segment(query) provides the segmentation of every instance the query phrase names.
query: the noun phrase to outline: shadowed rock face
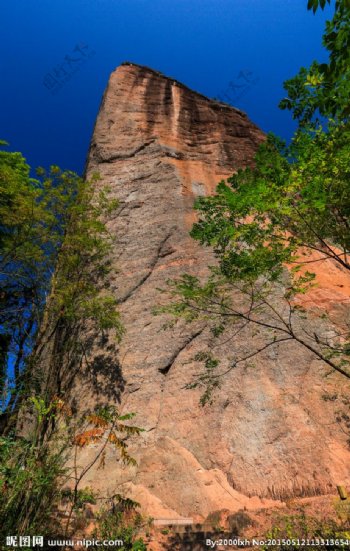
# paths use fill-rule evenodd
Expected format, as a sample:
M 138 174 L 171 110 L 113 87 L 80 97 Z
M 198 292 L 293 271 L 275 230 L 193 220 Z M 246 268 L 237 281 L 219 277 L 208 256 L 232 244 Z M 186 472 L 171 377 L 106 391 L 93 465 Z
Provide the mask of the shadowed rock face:
M 109 229 L 116 237 L 110 286 L 120 301 L 126 334 L 117 351 L 110 340 L 106 343 L 94 343 L 93 358 L 83 377 L 76 381 L 76 395 L 83 396 L 81 407 L 93 406 L 106 398 L 119 403 L 122 412 L 137 412 L 136 423 L 146 430 L 132 445 L 132 452 L 138 461 L 138 468 L 121 468 L 111 450 L 107 453 L 105 470 L 92 470 L 85 484 L 112 493 L 118 487 L 142 504 L 147 513 L 155 517 L 175 518 L 179 516 L 205 517 L 209 512 L 224 508 L 235 511 L 243 507 L 258 508 L 292 495 L 310 495 L 332 491 L 336 483 L 349 481 L 348 465 L 350 457 L 345 436 L 334 421 L 332 404 L 321 399 L 327 387 L 335 390 L 342 382 L 339 376 L 325 382 L 323 366 L 303 349 L 290 343 L 259 355 L 253 368 L 238 367 L 227 376 L 212 406 L 199 407 L 200 390 L 183 390 L 200 368 L 192 357 L 210 343 L 209 331 L 203 325 L 192 327 L 183 324 L 163 331 L 164 317 L 153 315 L 152 308 L 163 300 L 158 290 L 168 280 L 186 271 L 203 276 L 212 260 L 209 251 L 199 246 L 187 235 L 194 220 L 193 203 L 195 197 L 213 193 L 218 182 L 251 162 L 258 145 L 264 138 L 263 133 L 240 111 L 209 99 L 150 69 L 124 63 L 111 76 L 98 116 L 88 157 L 87 174 L 99 171 L 103 184 L 108 184 L 120 202 L 119 215 L 109 222 Z M 230 355 L 230 342 L 216 349 L 215 354 L 225 361 Z M 82 460 L 92 456 L 93 448 L 82 451 Z M 249 348 L 249 339 L 241 345 Z

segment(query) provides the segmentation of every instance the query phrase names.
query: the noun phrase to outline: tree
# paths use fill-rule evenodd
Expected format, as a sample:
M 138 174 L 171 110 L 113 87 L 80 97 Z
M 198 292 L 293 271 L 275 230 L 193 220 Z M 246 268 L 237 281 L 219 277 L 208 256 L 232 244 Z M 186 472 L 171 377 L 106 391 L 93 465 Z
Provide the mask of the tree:
M 86 475 L 96 463 L 103 469 L 106 450 L 110 447 L 117 451 L 117 460 L 128 465 L 137 463 L 129 453 L 127 437 L 139 435 L 142 429 L 125 423 L 133 418 L 134 414 L 121 415 L 113 405 L 105 406 L 82 418 L 73 417 L 70 407 L 61 399 L 56 397 L 49 403 L 36 396 L 31 396 L 27 405 L 32 408 L 36 421 L 31 431 L 19 438 L 12 434 L 0 438 L 0 540 L 4 542 L 10 534 L 22 535 L 61 536 L 69 537 L 74 531 L 72 521 L 83 508 L 86 503 L 96 503 L 95 495 L 91 489 L 82 487 Z M 98 447 L 93 457 L 87 464 L 82 464 L 78 451 L 90 444 Z M 42 441 L 42 432 L 50 419 L 55 419 L 54 428 Z M 113 497 L 118 501 L 137 506 L 136 502 L 117 494 Z M 60 512 L 65 504 L 67 515 L 63 522 Z M 67 462 L 73 451 L 73 465 L 69 467 Z M 105 501 L 110 501 L 110 497 L 98 497 Z
M 349 56 L 350 30 L 350 8 L 348 2 L 340 0 L 335 3 L 334 18 L 326 24 L 324 42 L 329 52 L 329 63 L 321 65 L 315 62 L 284 85 L 290 96 L 282 101 L 281 107 L 290 109 L 300 124 L 289 146 L 270 134 L 257 153 L 254 167 L 240 170 L 225 182 L 219 183 L 216 196 L 198 198 L 195 207 L 199 214 L 199 220 L 193 227 L 191 235 L 202 244 L 213 249 L 218 262 L 211 270 L 211 277 L 204 283 L 186 273 L 180 280 L 169 282 L 174 302 L 162 310 L 192 321 L 203 317 L 211 326 L 213 335 L 218 337 L 225 332 L 234 344 L 239 334 L 243 339 L 248 327 L 259 329 L 256 348 L 244 354 L 234 353 L 229 369 L 222 371 L 212 353 L 202 353 L 196 358 L 204 362 L 205 370 L 191 386 L 205 385 L 203 400 L 210 399 L 211 391 L 219 385 L 221 377 L 240 363 L 246 363 L 262 351 L 279 343 L 294 341 L 308 350 L 337 372 L 350 379 L 350 333 L 348 327 L 329 338 L 330 323 L 323 319 L 320 327 L 314 327 L 294 298 L 299 294 L 307 292 L 314 283 L 313 263 L 330 259 L 346 271 L 350 270 L 349 256 L 350 246 L 350 124 L 348 119 L 350 100 Z M 325 7 L 324 2 L 309 2 L 309 8 Z
M 128 453 L 127 437 L 140 434 L 141 429 L 126 424 L 135 414 L 120 415 L 115 406 L 109 403 L 81 418 L 74 416 L 70 406 L 62 397 L 65 389 L 57 383 L 62 367 L 74 377 L 70 361 L 72 356 L 76 365 L 86 353 L 81 337 L 89 330 L 102 337 L 106 331 L 113 331 L 118 341 L 123 332 L 115 297 L 107 290 L 106 277 L 109 272 L 109 254 L 113 241 L 106 224 L 107 217 L 116 211 L 118 203 L 110 197 L 110 190 L 99 184 L 98 175 L 86 181 L 73 172 L 61 170 L 53 165 L 48 172 L 39 167 L 36 178 L 30 177 L 30 168 L 20 153 L 0 151 L 0 305 L 0 385 L 2 433 L 0 440 L 0 534 L 3 539 L 10 533 L 20 535 L 61 533 L 62 527 L 58 519 L 58 507 L 69 494 L 69 513 L 65 528 L 68 535 L 73 515 L 87 496 L 81 487 L 84 477 L 97 462 L 102 469 L 107 446 L 114 446 L 125 464 L 134 464 L 135 460 Z M 79 449 L 92 443 L 100 445 L 95 456 L 86 466 L 77 463 Z M 19 430 L 21 416 L 29 419 L 23 431 Z M 74 465 L 70 470 L 66 462 L 73 453 Z M 69 492 L 67 485 L 72 479 L 74 488 Z
M 0 309 L 0 430 L 9 425 L 10 419 L 15 420 L 22 394 L 32 395 L 32 390 L 25 389 L 29 374 L 38 376 L 38 359 L 48 340 L 52 339 L 56 330 L 64 325 L 71 336 L 63 346 L 67 348 L 72 345 L 73 325 L 93 324 L 100 332 L 114 328 L 118 339 L 122 332 L 115 298 L 104 289 L 105 277 L 108 272 L 108 255 L 112 240 L 104 221 L 108 215 L 117 208 L 117 202 L 109 198 L 109 189 L 99 186 L 97 175 L 87 182 L 72 171 L 63 171 L 53 165 L 48 173 L 43 169 L 37 169 L 37 178 L 30 177 L 30 168 L 20 153 L 0 151 L 0 280 L 1 286 Z M 47 396 L 48 403 L 53 396 Z
M 120 457 L 124 464 L 131 465 L 137 465 L 136 461 L 129 453 L 125 437 L 138 435 L 144 430 L 138 427 L 123 423 L 132 419 L 136 415 L 132 413 L 120 415 L 115 406 L 109 405 L 98 409 L 93 414 L 87 415 L 81 428 L 74 436 L 73 440 L 74 450 L 74 458 L 73 475 L 74 485 L 70 494 L 71 498 L 71 505 L 68 516 L 66 525 L 65 534 L 68 535 L 72 515 L 77 506 L 80 489 L 79 487 L 84 478 L 94 465 L 98 463 L 98 468 L 104 468 L 105 462 L 106 452 L 108 445 L 113 447 L 119 452 Z M 78 465 L 78 450 L 92 444 L 101 444 L 92 460 L 86 465 L 82 466 Z M 133 504 L 132 500 L 128 500 Z
M 281 109 L 291 109 L 294 118 L 298 120 L 300 125 L 309 125 L 315 115 L 327 118 L 347 119 L 350 113 L 349 109 L 350 71 L 350 0 L 336 0 L 334 17 L 326 23 L 326 28 L 323 37 L 323 45 L 329 53 L 328 63 L 313 62 L 310 68 L 301 68 L 297 76 L 285 82 L 285 86 L 288 96 L 281 101 L 280 105 Z M 326 0 L 309 0 L 308 7 L 315 12 L 320 4 L 324 8 Z

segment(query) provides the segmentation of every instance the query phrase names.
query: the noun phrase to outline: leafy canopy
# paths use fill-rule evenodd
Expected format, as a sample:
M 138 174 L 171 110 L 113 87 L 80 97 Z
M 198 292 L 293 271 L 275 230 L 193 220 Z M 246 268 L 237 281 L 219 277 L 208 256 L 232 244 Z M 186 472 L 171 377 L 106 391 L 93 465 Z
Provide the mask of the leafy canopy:
M 115 330 L 117 337 L 121 337 L 122 329 L 116 305 L 116 299 L 103 288 L 105 279 L 109 269 L 108 256 L 112 241 L 104 220 L 117 206 L 116 201 L 110 198 L 108 189 L 99 185 L 97 175 L 88 182 L 71 171 L 64 171 L 53 165 L 48 172 L 41 168 L 37 170 L 37 178 L 31 178 L 30 168 L 21 154 L 0 149 L 0 362 L 0 406 L 2 411 L 11 411 L 17 401 L 18 393 L 22 387 L 26 364 L 34 346 L 39 347 L 42 343 L 49 322 L 55 326 L 59 323 L 95 326 L 98 331 Z
M 348 161 L 350 153 L 350 128 L 344 123 L 333 126 L 326 133 L 320 128 L 314 131 L 297 133 L 290 147 L 286 147 L 273 137 L 269 137 L 259 150 L 254 167 L 239 171 L 225 182 L 219 183 L 216 196 L 197 199 L 195 207 L 200 214 L 200 220 L 193 227 L 191 235 L 203 244 L 212 246 L 219 260 L 221 273 L 231 280 L 255 281 L 262 276 L 269 280 L 277 280 L 281 275 L 286 263 L 296 266 L 308 261 L 308 251 L 318 251 L 322 258 L 331 258 L 345 268 L 350 269 L 349 261 L 350 239 L 349 225 L 350 217 L 350 166 Z
M 340 0 L 335 3 L 335 12 L 332 20 L 327 22 L 323 41 L 329 52 L 329 63 L 320 65 L 315 62 L 309 69 L 302 69 L 298 75 L 285 84 L 290 97 L 282 101 L 281 107 L 290 109 L 294 117 L 299 120 L 299 126 L 289 146 L 270 135 L 257 153 L 254 167 L 240 170 L 225 182 L 219 184 L 216 197 L 198 198 L 195 207 L 200 215 L 200 221 L 193 226 L 192 236 L 203 244 L 212 246 L 219 259 L 221 272 L 230 279 L 255 281 L 262 276 L 270 280 L 279 278 L 286 263 L 304 263 L 300 256 L 315 249 L 325 258 L 332 258 L 345 269 L 350 269 L 348 258 L 350 246 L 350 167 L 349 163 L 350 145 L 350 125 L 348 118 L 350 98 L 350 6 L 348 1 Z M 307 8 L 325 7 L 326 1 L 310 1 Z M 316 64 L 320 73 L 320 79 L 314 79 Z
M 348 1 L 337 0 L 333 19 L 327 22 L 323 42 L 329 53 L 328 63 L 314 62 L 309 69 L 302 68 L 296 77 L 284 83 L 288 96 L 280 103 L 281 109 L 289 109 L 299 125 L 289 145 L 270 134 L 260 148 L 252 166 L 240 170 L 227 180 L 219 183 L 215 197 L 199 197 L 195 205 L 199 218 L 192 228 L 191 236 L 202 244 L 213 248 L 218 265 L 210 267 L 210 277 L 204 282 L 189 274 L 168 283 L 173 302 L 159 311 L 170 312 L 175 318 L 184 317 L 188 322 L 203 320 L 209 325 L 216 340 L 225 332 L 225 337 L 195 358 L 203 363 L 205 369 L 189 387 L 204 386 L 203 404 L 210 399 L 211 392 L 219 385 L 222 376 L 241 363 L 248 365 L 255 356 L 276 344 L 292 341 L 305 348 L 334 370 L 349 378 L 350 332 L 346 329 L 339 333 L 323 319 L 316 324 L 304 315 L 301 307 L 294 299 L 297 294 L 305 293 L 314 285 L 315 275 L 312 271 L 314 263 L 330 259 L 344 270 L 350 270 L 350 124 L 349 117 L 350 95 L 350 5 Z M 227 342 L 231 342 L 227 367 L 221 370 L 212 351 L 216 346 L 223 347 Z M 309 1 L 308 9 L 324 8 L 327 1 Z
M 284 86 L 287 92 L 288 96 L 281 101 L 280 108 L 292 110 L 293 118 L 299 120 L 300 125 L 308 125 L 311 121 L 320 116 L 327 120 L 330 116 L 341 120 L 349 117 L 350 65 L 350 0 L 336 0 L 335 5 L 335 12 L 333 18 L 326 23 L 326 28 L 323 37 L 323 45 L 329 53 L 329 60 L 325 63 L 314 61 L 310 68 L 302 67 L 295 77 L 285 82 Z M 309 0 L 307 7 L 315 12 L 320 5 L 323 9 L 326 4 L 325 0 Z

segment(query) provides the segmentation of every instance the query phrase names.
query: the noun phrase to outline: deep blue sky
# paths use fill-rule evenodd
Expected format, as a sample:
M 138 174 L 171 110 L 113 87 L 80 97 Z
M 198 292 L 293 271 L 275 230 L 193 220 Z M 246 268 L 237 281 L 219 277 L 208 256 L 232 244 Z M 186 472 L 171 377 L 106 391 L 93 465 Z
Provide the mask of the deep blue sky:
M 239 78 L 240 71 L 249 71 L 252 84 L 239 99 L 231 91 L 232 103 L 248 113 L 249 117 L 265 131 L 271 130 L 288 140 L 293 130 L 290 114 L 279 111 L 277 104 L 283 95 L 282 82 L 296 73 L 301 65 L 307 65 L 314 59 L 324 59 L 325 53 L 321 46 L 321 38 L 325 19 L 331 16 L 330 8 L 314 15 L 306 10 L 306 0 L 9 0 L 2 0 L 0 26 L 1 41 L 0 68 L 2 79 L 0 90 L 0 139 L 7 139 L 13 149 L 21 151 L 32 166 L 55 164 L 81 172 L 84 165 L 89 142 L 102 94 L 111 71 L 125 60 L 149 66 L 177 79 L 194 89 L 211 97 L 217 96 L 229 89 L 229 83 L 244 84 L 243 77 Z M 72 77 L 53 95 L 44 84 L 44 78 L 58 68 L 62 79 L 63 69 Z M 88 45 L 81 52 L 73 50 L 77 44 Z M 92 55 L 82 64 L 83 55 Z

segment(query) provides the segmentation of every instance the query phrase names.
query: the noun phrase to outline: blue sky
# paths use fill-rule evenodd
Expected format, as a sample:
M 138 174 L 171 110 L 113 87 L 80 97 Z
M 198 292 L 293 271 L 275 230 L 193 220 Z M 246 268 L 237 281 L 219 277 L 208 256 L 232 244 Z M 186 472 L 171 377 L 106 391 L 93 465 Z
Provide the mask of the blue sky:
M 277 106 L 283 95 L 282 82 L 295 74 L 302 65 L 307 65 L 314 59 L 322 60 L 326 55 L 320 43 L 325 19 L 331 16 L 331 8 L 314 15 L 306 10 L 306 0 L 13 0 L 6 2 L 2 0 L 0 28 L 2 40 L 0 63 L 2 82 L 0 89 L 0 138 L 10 142 L 11 148 L 22 152 L 32 166 L 56 164 L 63 167 L 82 172 L 99 104 L 110 73 L 124 60 L 149 66 L 181 81 L 191 88 L 211 97 L 216 97 L 228 90 L 235 105 L 248 113 L 249 117 L 265 131 L 273 131 L 288 140 L 294 128 L 290 115 L 279 110 Z M 64 69 L 70 79 L 59 88 L 47 89 L 49 76 L 57 70 L 61 81 Z M 239 97 L 230 90 L 230 83 L 243 85 L 242 72 L 249 75 L 250 83 Z

